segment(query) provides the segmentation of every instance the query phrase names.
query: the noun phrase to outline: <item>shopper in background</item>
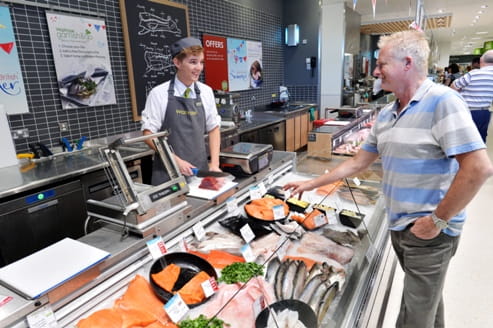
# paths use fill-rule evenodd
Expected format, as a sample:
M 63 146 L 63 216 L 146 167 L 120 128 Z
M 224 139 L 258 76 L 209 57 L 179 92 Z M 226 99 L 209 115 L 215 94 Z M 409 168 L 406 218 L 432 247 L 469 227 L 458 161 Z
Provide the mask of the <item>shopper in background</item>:
M 150 134 L 165 130 L 169 131 L 168 141 L 173 150 L 176 162 L 181 173 L 187 176 L 192 175 L 192 168 L 198 168 L 204 170 L 220 171 L 219 165 L 220 134 L 214 95 L 210 87 L 198 81 L 200 75 L 203 69 L 203 63 L 204 57 L 202 45 L 199 39 L 188 37 L 179 40 L 171 45 L 171 52 L 176 70 L 176 76 L 170 80 L 153 88 L 147 98 L 145 108 L 142 114 L 142 130 L 144 135 Z M 152 184 L 157 185 L 169 179 L 160 160 L 155 160 L 153 165 Z M 209 165 L 204 137 L 207 133 L 209 138 L 209 148 L 211 161 Z M 148 144 L 153 147 L 152 143 L 149 139 Z
M 455 90 L 459 91 L 469 106 L 473 120 L 477 127 L 485 143 L 486 143 L 488 128 L 491 117 L 490 109 L 493 101 L 493 50 L 489 50 L 480 57 L 480 69 L 476 69 L 469 72 L 454 81 L 451 86 Z
M 456 79 L 461 76 L 459 65 L 455 63 L 451 63 L 449 67 L 449 73 L 445 81 L 445 85 L 450 86 L 452 82 Z
M 477 57 L 473 58 L 473 59 L 471 63 L 471 68 L 474 69 L 479 69 L 481 67 L 480 64 L 480 57 Z
M 396 326 L 415 328 L 444 327 L 444 312 L 442 291 L 449 262 L 456 251 L 460 234 L 466 218 L 464 209 L 488 177 L 493 175 L 493 167 L 485 150 L 485 146 L 472 120 L 465 102 L 457 93 L 442 85 L 433 83 L 427 77 L 429 46 L 424 34 L 417 31 L 404 31 L 381 37 L 378 45 L 380 50 L 374 74 L 382 80 L 382 88 L 395 94 L 397 99 L 381 110 L 368 138 L 355 156 L 337 166 L 333 171 L 307 181 L 288 182 L 284 187 L 295 195 L 355 174 L 363 170 L 380 157 L 383 169 L 383 188 L 392 244 L 405 274 L 401 307 Z

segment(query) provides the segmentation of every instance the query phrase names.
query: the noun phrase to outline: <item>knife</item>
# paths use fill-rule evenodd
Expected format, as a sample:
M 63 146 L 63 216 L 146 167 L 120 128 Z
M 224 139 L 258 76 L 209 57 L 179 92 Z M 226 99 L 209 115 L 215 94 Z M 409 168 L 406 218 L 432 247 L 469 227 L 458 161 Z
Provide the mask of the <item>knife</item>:
M 222 172 L 215 171 L 201 170 L 197 168 L 192 168 L 192 171 L 194 175 L 201 178 L 210 176 L 211 177 L 219 177 L 234 178 L 230 173 Z

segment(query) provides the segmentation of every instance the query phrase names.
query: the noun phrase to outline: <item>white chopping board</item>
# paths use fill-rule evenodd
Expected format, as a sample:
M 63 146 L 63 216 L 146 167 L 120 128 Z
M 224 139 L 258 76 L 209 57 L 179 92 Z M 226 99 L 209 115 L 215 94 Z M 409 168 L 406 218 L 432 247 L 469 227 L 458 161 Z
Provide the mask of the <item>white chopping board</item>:
M 218 190 L 211 190 L 199 188 L 199 186 L 203 178 L 193 177 L 188 184 L 190 190 L 187 196 L 192 196 L 198 198 L 212 200 L 216 198 L 223 193 L 229 190 L 237 185 L 238 183 L 231 180 L 232 179 L 225 178 L 225 184 Z
M 0 281 L 8 287 L 12 288 L 23 295 L 31 299 L 35 299 L 43 295 L 83 272 L 93 267 L 111 255 L 109 253 L 97 248 L 69 238 L 66 238 L 39 251 L 13 263 L 0 269 Z
M 19 163 L 16 156 L 16 152 L 8 122 L 7 116 L 2 104 L 0 106 L 0 150 L 2 151 L 2 155 L 0 157 L 0 168 L 16 165 Z

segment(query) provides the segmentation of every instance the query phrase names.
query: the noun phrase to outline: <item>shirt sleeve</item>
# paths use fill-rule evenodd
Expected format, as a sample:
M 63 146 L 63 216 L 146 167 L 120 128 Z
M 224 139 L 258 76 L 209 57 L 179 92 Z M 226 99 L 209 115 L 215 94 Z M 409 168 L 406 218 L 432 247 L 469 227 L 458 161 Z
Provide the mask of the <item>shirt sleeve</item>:
M 456 88 L 461 89 L 465 87 L 470 84 L 471 79 L 471 75 L 469 72 L 454 80 L 453 82 Z
M 473 121 L 467 105 L 461 96 L 458 93 L 450 91 L 440 97 L 436 107 L 432 132 L 439 144 L 445 154 L 449 157 L 485 148 L 486 147 Z
M 141 130 L 148 130 L 154 133 L 159 132 L 165 117 L 165 114 L 167 106 L 167 86 L 161 85 L 152 89 L 148 96 L 146 100 L 145 108 L 141 115 L 142 120 L 141 124 Z
M 201 100 L 203 104 L 204 109 L 206 118 L 206 128 L 207 132 L 212 130 L 219 125 L 217 115 L 218 117 L 217 109 L 214 96 L 212 89 L 208 86 L 204 84 L 200 84 L 201 96 Z

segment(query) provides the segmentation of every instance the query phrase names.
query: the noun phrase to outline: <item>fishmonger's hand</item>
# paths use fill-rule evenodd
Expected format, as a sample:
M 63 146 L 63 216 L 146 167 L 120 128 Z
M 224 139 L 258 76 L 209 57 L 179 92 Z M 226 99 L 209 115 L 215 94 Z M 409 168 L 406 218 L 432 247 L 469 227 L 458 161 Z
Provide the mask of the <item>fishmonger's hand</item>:
M 175 155 L 175 160 L 178 166 L 180 173 L 186 176 L 191 176 L 193 175 L 192 168 L 196 167 L 195 166 L 188 162 L 182 159 Z

